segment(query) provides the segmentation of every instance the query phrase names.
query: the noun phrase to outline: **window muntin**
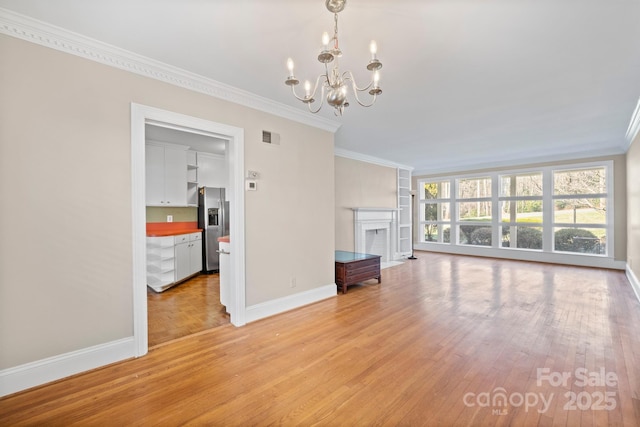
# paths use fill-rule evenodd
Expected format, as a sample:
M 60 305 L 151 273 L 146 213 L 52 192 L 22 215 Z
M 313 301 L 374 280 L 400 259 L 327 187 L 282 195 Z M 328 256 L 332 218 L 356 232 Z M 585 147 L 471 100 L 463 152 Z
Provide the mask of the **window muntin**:
M 458 210 L 458 220 L 468 222 L 487 222 L 490 224 L 492 217 L 492 202 L 489 200 L 486 201 L 466 202 L 457 202 Z
M 422 199 L 446 199 L 450 197 L 450 181 L 435 181 L 433 182 L 424 182 L 422 185 Z
M 425 241 L 429 242 L 433 242 L 450 243 L 450 235 L 451 237 L 450 229 L 450 225 L 444 224 L 430 223 L 424 225 L 424 231 Z
M 451 180 L 435 180 L 433 181 L 423 181 L 419 184 L 420 192 L 420 218 L 423 232 L 421 240 L 427 242 L 450 243 L 451 205 Z
M 542 227 L 534 227 L 517 225 L 515 226 L 505 226 L 501 227 L 502 248 L 511 248 L 524 249 L 539 250 L 543 250 L 543 231 Z
M 451 217 L 450 218 L 451 211 L 450 207 L 450 203 L 446 202 L 439 203 L 424 203 L 424 221 L 450 221 Z
M 541 197 L 543 193 L 543 175 L 540 171 L 535 173 L 513 175 L 500 175 L 500 196 L 507 197 L 529 197 L 536 196 Z
M 504 223 L 509 223 L 513 224 L 520 223 L 536 223 L 541 225 L 543 220 L 543 202 L 540 198 L 535 200 L 509 200 L 500 202 L 501 221 Z

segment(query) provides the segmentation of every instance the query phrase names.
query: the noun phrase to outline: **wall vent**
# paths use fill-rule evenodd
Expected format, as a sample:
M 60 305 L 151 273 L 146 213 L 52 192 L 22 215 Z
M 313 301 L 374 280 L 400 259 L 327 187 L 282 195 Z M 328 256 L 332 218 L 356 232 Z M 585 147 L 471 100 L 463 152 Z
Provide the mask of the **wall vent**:
M 279 145 L 280 143 L 280 135 L 276 133 L 268 131 L 263 130 L 262 133 L 262 141 L 265 143 Z

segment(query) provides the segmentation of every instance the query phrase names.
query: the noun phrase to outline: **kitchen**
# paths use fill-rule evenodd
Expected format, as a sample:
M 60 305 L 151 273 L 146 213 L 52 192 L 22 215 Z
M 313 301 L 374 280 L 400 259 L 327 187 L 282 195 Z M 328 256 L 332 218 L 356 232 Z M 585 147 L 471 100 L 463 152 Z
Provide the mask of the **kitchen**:
M 224 274 L 225 268 L 219 265 L 229 261 L 229 205 L 225 190 L 228 186 L 227 141 L 208 134 L 178 128 L 162 123 L 147 123 L 145 127 L 145 158 L 146 192 L 148 340 L 151 347 L 223 324 L 229 323 L 228 311 L 222 303 L 228 292 L 225 288 L 228 284 Z

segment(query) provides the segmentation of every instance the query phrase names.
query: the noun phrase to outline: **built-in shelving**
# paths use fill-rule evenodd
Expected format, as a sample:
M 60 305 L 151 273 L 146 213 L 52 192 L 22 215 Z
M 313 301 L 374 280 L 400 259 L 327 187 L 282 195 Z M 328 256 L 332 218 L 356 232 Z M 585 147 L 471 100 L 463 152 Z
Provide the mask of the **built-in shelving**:
M 197 152 L 189 150 L 187 153 L 187 206 L 197 206 L 198 202 L 198 171 Z
M 411 238 L 412 240 L 412 212 L 411 189 L 411 169 L 397 168 L 397 194 L 398 200 L 397 204 L 398 210 L 398 256 L 410 256 L 412 251 Z

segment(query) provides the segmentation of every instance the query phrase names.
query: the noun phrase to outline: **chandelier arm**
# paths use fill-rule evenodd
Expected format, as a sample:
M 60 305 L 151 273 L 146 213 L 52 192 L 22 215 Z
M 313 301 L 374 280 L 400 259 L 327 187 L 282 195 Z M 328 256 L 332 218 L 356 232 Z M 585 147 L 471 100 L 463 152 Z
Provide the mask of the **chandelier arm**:
M 369 107 L 373 105 L 376 102 L 377 96 L 376 94 L 371 95 L 372 99 L 370 103 L 368 104 L 364 103 L 360 100 L 358 96 L 358 91 L 355 83 L 352 78 L 351 80 L 351 84 L 353 88 L 354 92 L 354 96 L 358 104 L 362 106 L 363 107 Z
M 299 100 L 304 102 L 305 98 L 303 97 L 301 97 L 296 94 L 295 87 L 294 85 L 291 85 L 292 92 L 295 98 Z
M 323 105 L 325 96 L 324 95 L 324 85 L 322 85 L 321 90 L 321 95 L 320 97 L 321 101 L 317 109 L 315 110 L 314 111 L 311 107 L 311 103 L 307 103 L 308 108 L 311 113 L 315 113 L 314 114 L 319 112 Z M 319 78 L 321 77 L 320 75 Z
M 354 89 L 354 91 L 357 91 L 362 92 L 367 91 L 372 87 L 373 83 L 373 78 L 372 80 L 366 87 L 362 88 L 358 87 L 355 81 L 355 79 L 351 71 L 346 71 L 342 74 L 344 82 L 350 80 Z
M 326 74 L 322 74 L 317 77 L 313 90 L 311 94 L 311 97 L 315 99 L 315 95 L 319 86 L 322 90 L 322 97 L 324 97 L 324 82 L 321 83 L 321 80 L 323 77 L 328 80 L 328 78 Z

